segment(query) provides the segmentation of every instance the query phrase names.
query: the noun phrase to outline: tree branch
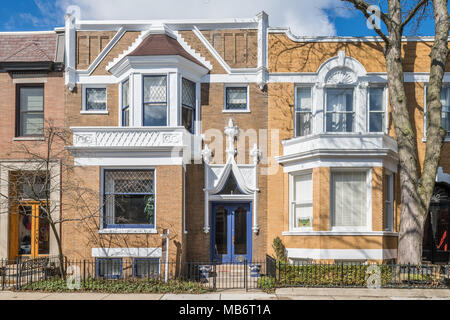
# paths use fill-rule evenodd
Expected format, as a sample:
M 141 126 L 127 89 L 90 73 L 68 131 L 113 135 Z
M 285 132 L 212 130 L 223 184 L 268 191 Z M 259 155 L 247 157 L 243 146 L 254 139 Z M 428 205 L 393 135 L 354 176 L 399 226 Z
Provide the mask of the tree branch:
M 409 14 L 407 18 L 403 21 L 400 27 L 402 29 L 400 29 L 403 35 L 403 33 L 404 27 L 414 18 L 419 10 L 428 4 L 429 0 L 421 0 Z

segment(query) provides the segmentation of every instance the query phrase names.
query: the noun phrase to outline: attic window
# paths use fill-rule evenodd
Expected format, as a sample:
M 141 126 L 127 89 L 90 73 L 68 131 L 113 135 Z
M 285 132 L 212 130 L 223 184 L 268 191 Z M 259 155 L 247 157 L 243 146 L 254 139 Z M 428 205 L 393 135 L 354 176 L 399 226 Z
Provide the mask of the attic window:
M 219 191 L 219 194 L 226 195 L 241 195 L 243 194 L 241 190 L 239 188 L 236 180 L 233 174 L 234 173 L 231 173 L 228 178 L 227 182 L 225 183 L 224 187 L 220 193 Z

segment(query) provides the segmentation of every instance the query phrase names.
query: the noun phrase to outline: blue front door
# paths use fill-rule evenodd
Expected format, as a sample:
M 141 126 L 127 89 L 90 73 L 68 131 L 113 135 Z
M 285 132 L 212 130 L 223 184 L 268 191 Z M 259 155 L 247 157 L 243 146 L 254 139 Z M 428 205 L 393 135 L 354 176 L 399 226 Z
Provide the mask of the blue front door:
M 212 231 L 211 236 L 212 260 L 218 263 L 242 263 L 245 261 L 251 261 L 252 244 L 251 223 L 251 212 L 249 203 L 226 204 L 224 203 L 216 203 L 212 205 Z

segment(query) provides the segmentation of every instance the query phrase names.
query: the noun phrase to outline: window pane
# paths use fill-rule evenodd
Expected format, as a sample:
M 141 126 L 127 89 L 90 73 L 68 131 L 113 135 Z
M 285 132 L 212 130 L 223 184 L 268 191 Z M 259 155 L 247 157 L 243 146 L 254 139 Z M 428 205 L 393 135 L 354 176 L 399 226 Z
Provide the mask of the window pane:
M 105 110 L 107 109 L 107 105 L 106 100 L 107 102 L 106 88 L 87 88 L 86 91 L 86 110 Z
M 292 211 L 293 209 L 293 214 L 292 221 L 293 219 L 294 228 L 305 228 L 312 227 L 313 207 L 312 205 L 313 201 L 312 174 L 307 174 L 303 175 L 298 175 L 294 176 L 293 204 Z
M 189 132 L 193 133 L 194 131 L 194 109 L 187 107 L 182 107 L 182 124 Z
M 154 207 L 155 203 L 153 195 L 143 196 L 145 195 L 115 195 L 115 219 L 114 224 L 119 225 L 154 225 Z
M 167 89 L 166 76 L 145 76 L 144 79 L 144 103 L 166 103 L 167 99 Z
M 196 102 L 196 86 L 194 82 L 188 80 L 183 78 L 182 81 L 182 104 L 188 106 L 192 108 L 195 108 Z
M 370 99 L 369 104 L 369 110 L 372 111 L 384 111 L 384 102 L 383 104 L 384 96 L 384 89 L 382 88 L 370 88 L 369 95 Z
M 297 98 L 296 103 L 297 103 L 296 107 L 296 111 L 311 111 L 312 109 L 311 88 L 297 88 Z
M 370 128 L 370 132 L 384 132 L 384 113 L 378 112 L 370 112 Z
M 43 135 L 44 127 L 44 118 L 43 120 L 44 114 L 41 112 L 37 113 L 22 113 L 21 116 L 21 130 L 20 134 L 23 136 L 38 135 Z
M 166 126 L 167 124 L 167 109 L 166 105 L 163 106 L 147 105 L 145 106 L 144 107 L 144 126 Z
M 296 135 L 297 137 L 304 136 L 311 134 L 312 132 L 311 124 L 312 120 L 312 114 L 310 113 L 296 113 Z
M 135 273 L 136 277 L 142 278 L 153 277 L 157 277 L 159 274 L 159 259 L 138 259 L 136 260 L 135 261 Z
M 129 85 L 129 81 L 127 81 L 123 83 L 122 90 L 122 108 L 128 107 L 130 104 Z
M 294 205 L 294 227 L 297 228 L 307 228 L 312 227 L 312 222 L 313 210 L 312 205 L 305 206 L 301 205 Z
M 342 112 L 349 112 L 353 111 L 353 89 L 327 89 L 327 111 Z
M 101 277 L 120 277 L 121 273 L 121 259 L 102 259 L 98 261 L 98 275 Z
M 306 175 L 300 175 L 294 176 L 294 202 L 301 203 L 305 203 L 312 202 L 313 197 L 312 182 L 312 176 L 313 175 L 310 174 Z
M 105 192 L 109 194 L 114 193 L 154 193 L 154 170 L 122 170 L 118 171 L 110 170 L 106 170 L 105 173 Z
M 20 106 L 21 112 L 30 111 L 43 111 L 44 97 L 44 89 L 41 87 L 21 87 L 20 90 Z
M 127 108 L 123 110 L 122 115 L 122 126 L 127 127 L 129 126 L 129 108 Z
M 246 110 L 247 108 L 247 88 L 245 87 L 243 88 L 226 88 L 226 109 L 231 110 Z
M 353 130 L 353 117 L 354 117 L 353 113 L 346 114 L 342 113 L 327 113 L 326 118 L 326 128 L 327 132 L 352 132 Z
M 341 173 L 332 173 L 333 209 L 333 226 L 344 227 L 361 227 L 366 226 L 367 202 L 366 173 L 362 172 L 341 172 Z

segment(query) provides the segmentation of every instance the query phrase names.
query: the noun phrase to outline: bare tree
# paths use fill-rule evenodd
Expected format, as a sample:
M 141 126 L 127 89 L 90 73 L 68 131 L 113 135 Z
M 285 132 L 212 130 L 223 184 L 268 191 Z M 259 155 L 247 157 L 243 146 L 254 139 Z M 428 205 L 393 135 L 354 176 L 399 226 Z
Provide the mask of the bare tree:
M 406 263 L 419 264 L 422 258 L 422 245 L 425 223 L 429 209 L 430 200 L 434 191 L 436 176 L 446 132 L 442 127 L 442 112 L 441 93 L 446 62 L 448 55 L 448 40 L 449 26 L 447 0 L 418 0 L 414 1 L 386 0 L 387 13 L 380 11 L 380 18 L 385 27 L 374 25 L 374 31 L 384 40 L 384 54 L 386 61 L 389 92 L 393 120 L 399 149 L 400 171 L 401 205 L 400 231 L 398 251 L 399 263 Z M 431 53 L 430 76 L 426 96 L 426 151 L 424 163 L 422 167 L 419 160 L 416 132 L 408 110 L 409 104 L 405 89 L 404 78 L 404 69 L 402 51 L 402 39 L 406 27 L 414 21 L 419 24 L 427 10 L 432 10 L 435 24 L 435 38 Z M 350 4 L 364 15 L 367 19 L 371 19 L 373 12 L 371 5 L 381 3 L 377 1 L 371 2 L 363 0 L 340 0 Z
M 63 224 L 74 222 L 78 223 L 99 217 L 102 209 L 100 205 L 93 206 L 89 199 L 95 195 L 95 191 L 88 188 L 72 174 L 74 166 L 73 160 L 65 149 L 72 135 L 69 130 L 57 127 L 48 121 L 44 130 L 44 141 L 29 143 L 24 142 L 13 146 L 8 154 L 11 159 L 19 159 L 3 166 L 9 174 L 2 177 L 1 185 L 8 187 L 0 191 L 0 199 L 7 205 L 3 205 L 0 214 L 7 214 L 16 219 L 16 228 L 19 229 L 19 221 L 23 224 L 25 229 L 30 230 L 30 235 L 26 231 L 22 237 L 17 236 L 17 240 L 25 240 L 23 244 L 18 243 L 18 248 L 12 250 L 22 250 L 21 254 L 33 256 L 33 254 L 50 254 L 50 235 L 53 235 L 58 250 L 59 268 L 62 278 L 66 277 L 64 266 L 64 256 L 61 238 L 61 229 Z M 41 252 L 31 252 L 34 243 L 44 237 Z M 62 214 L 62 205 L 64 205 L 64 210 L 73 210 L 81 214 L 68 218 Z M 41 227 L 35 227 L 34 234 L 31 228 L 36 225 Z M 64 204 L 62 202 L 62 194 L 65 198 Z

